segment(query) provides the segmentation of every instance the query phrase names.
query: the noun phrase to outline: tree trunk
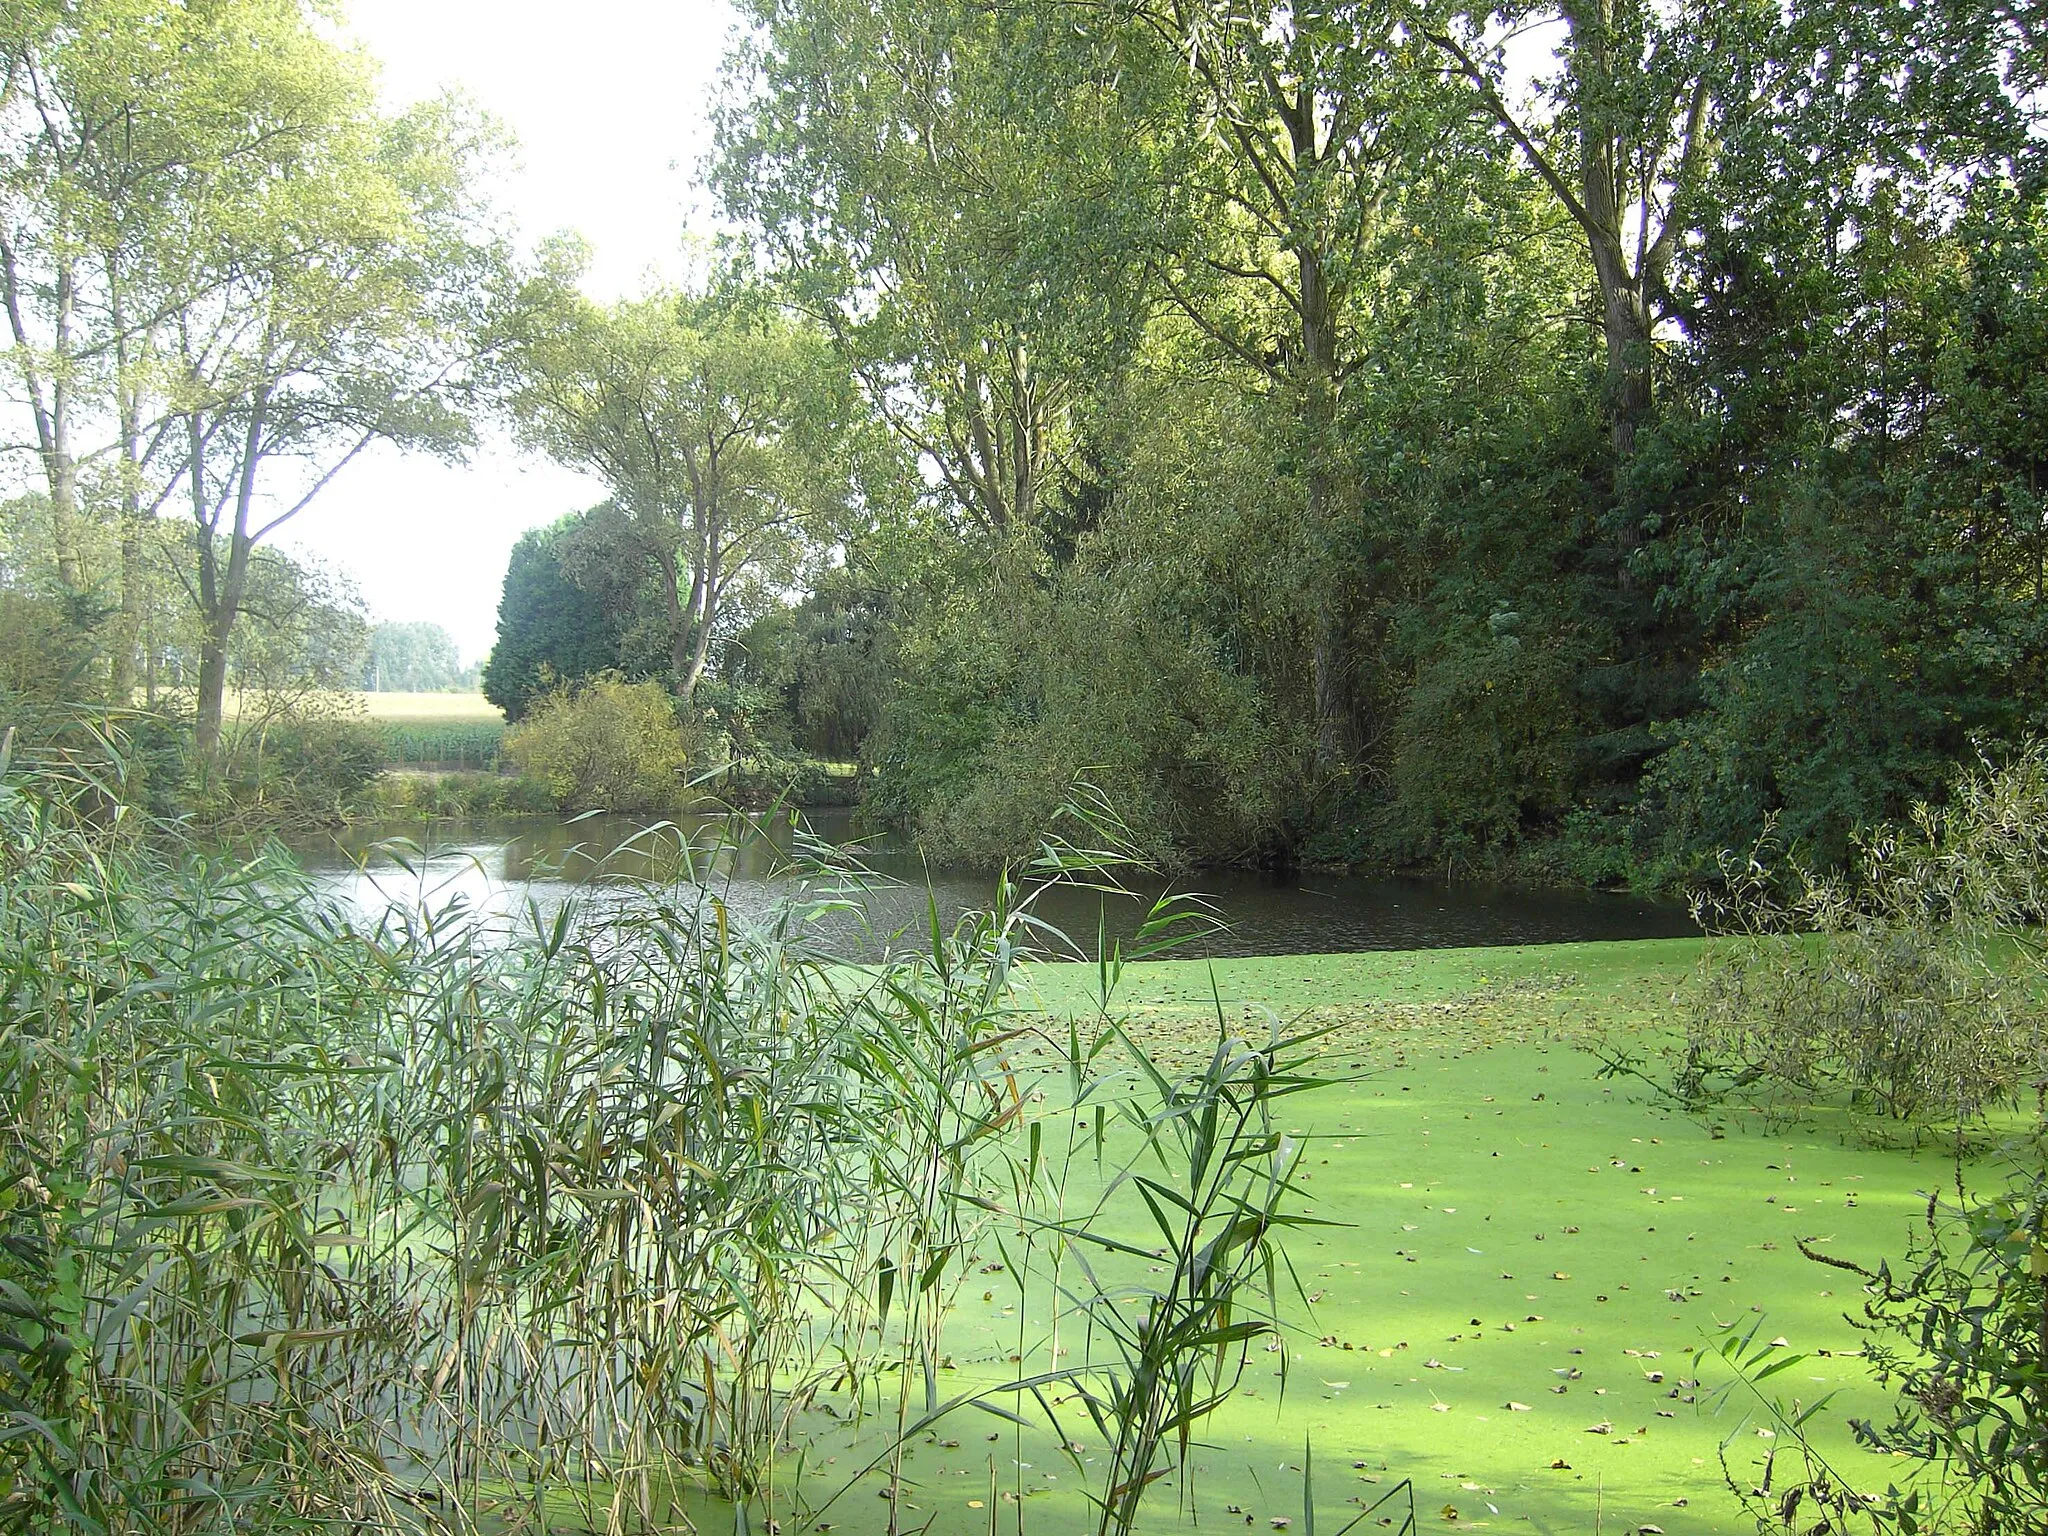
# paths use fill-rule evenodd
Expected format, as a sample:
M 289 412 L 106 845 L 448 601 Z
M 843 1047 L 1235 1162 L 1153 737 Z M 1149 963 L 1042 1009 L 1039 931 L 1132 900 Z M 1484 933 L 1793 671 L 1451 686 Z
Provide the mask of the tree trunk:
M 121 607 L 117 633 L 113 642 L 109 673 L 110 701 L 116 709 L 125 709 L 132 705 L 138 677 L 137 658 L 141 638 L 145 579 L 140 518 L 124 509 L 120 549 L 121 581 Z
M 669 633 L 671 674 L 676 677 L 682 676 L 687 666 L 689 619 L 697 600 L 695 586 L 697 578 L 693 571 L 692 587 L 687 606 L 683 601 L 677 560 L 673 552 L 662 551 L 656 556 L 662 575 L 665 616 Z
M 1646 273 L 1632 269 L 1624 244 L 1617 170 L 1634 159 L 1612 119 L 1613 108 L 1602 106 L 1616 91 L 1609 0 L 1568 0 L 1562 8 L 1570 32 L 1571 67 L 1589 101 L 1581 104 L 1578 127 L 1582 220 L 1600 292 L 1605 353 L 1605 390 L 1617 470 L 1632 458 L 1638 429 L 1651 409 L 1650 323 Z
M 714 508 L 707 524 L 708 535 L 696 585 L 700 592 L 694 619 L 694 647 L 687 666 L 682 675 L 681 695 L 686 702 L 691 699 L 706 670 L 722 575 L 720 546 L 723 534 L 721 519 Z
M 0 297 L 4 302 L 36 430 L 36 452 L 43 466 L 50 503 L 52 546 L 60 586 L 68 593 L 77 593 L 83 585 L 83 564 L 78 532 L 77 471 L 70 440 L 71 389 L 68 374 L 71 323 L 75 302 L 75 274 L 69 261 L 59 261 L 54 285 L 55 309 L 52 344 L 53 364 L 47 380 L 33 362 L 36 352 L 24 312 L 22 287 L 14 248 L 0 241 Z
M 131 707 L 136 683 L 136 659 L 142 634 L 147 578 L 144 556 L 144 521 L 141 509 L 139 407 L 132 389 L 124 383 L 120 400 L 123 478 L 120 519 L 120 617 L 111 647 L 110 698 L 116 709 Z
M 253 543 L 249 530 L 259 467 L 264 450 L 269 388 L 255 392 L 242 447 L 240 469 L 235 495 L 235 514 L 225 569 L 219 569 L 217 541 L 211 519 L 201 523 L 202 615 L 201 665 L 195 714 L 195 748 L 203 761 L 218 757 L 224 711 L 225 676 L 233 632 L 245 591 Z M 201 444 L 196 436 L 196 417 L 193 471 L 195 497 L 199 497 Z M 204 579 L 209 564 L 215 567 L 215 580 L 208 584 Z
M 1348 761 L 1351 748 L 1341 595 L 1335 554 L 1338 508 L 1328 466 L 1336 424 L 1337 323 L 1322 253 L 1299 218 L 1294 231 L 1301 322 L 1300 409 L 1308 459 L 1305 514 L 1317 575 L 1311 654 L 1316 732 L 1316 769 L 1323 774 L 1334 773 Z M 1296 177 L 1296 208 L 1313 208 L 1313 188 L 1308 185 L 1323 151 L 1313 92 L 1304 85 L 1286 111 Z
M 120 617 L 112 644 L 109 674 L 111 703 L 120 710 L 132 706 L 137 676 L 137 654 L 142 636 L 146 578 L 143 548 L 144 522 L 141 510 L 141 390 L 134 376 L 122 301 L 122 272 L 117 257 L 108 256 L 107 275 L 115 331 L 116 387 L 121 443 L 120 572 Z
M 203 764 L 217 759 L 222 735 L 225 685 L 231 622 L 223 616 L 203 622 L 194 729 L 195 753 Z
M 202 420 L 196 411 L 188 415 L 188 480 L 192 506 L 197 595 L 202 631 L 201 664 L 195 708 L 194 749 L 202 768 L 212 760 L 219 742 L 225 675 L 225 648 L 211 645 L 212 617 L 218 609 L 221 577 L 213 520 L 208 512 L 205 466 L 205 436 Z

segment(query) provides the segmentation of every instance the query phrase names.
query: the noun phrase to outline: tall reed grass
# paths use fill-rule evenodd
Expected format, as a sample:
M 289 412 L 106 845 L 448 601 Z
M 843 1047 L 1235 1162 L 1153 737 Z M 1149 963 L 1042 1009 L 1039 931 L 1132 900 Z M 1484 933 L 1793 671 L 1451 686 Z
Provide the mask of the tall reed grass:
M 367 927 L 320 903 L 287 857 L 214 858 L 124 814 L 117 759 L 95 770 L 78 756 L 0 770 L 0 1165 L 0 1524 L 100 1532 L 653 1530 L 673 1524 L 682 1490 L 701 1483 L 769 1522 L 797 1507 L 788 1470 L 801 1410 L 827 1391 L 887 1409 L 897 1445 L 939 1413 L 945 1318 L 976 1241 L 999 1227 L 1064 1253 L 1116 1244 L 1059 1213 L 1042 1124 L 1045 1068 L 1021 1064 L 1017 1045 L 1040 1026 L 1012 1010 L 1010 969 L 1038 927 L 1029 894 L 1007 884 L 996 906 L 878 965 L 847 967 L 814 946 L 816 919 L 841 907 L 824 867 L 771 922 L 742 928 L 703 883 L 653 884 L 600 921 L 574 907 L 495 933 L 456 904 L 401 910 Z M 1181 1250 L 1172 1288 L 1131 1328 L 1069 1286 L 1073 1307 L 1116 1346 L 1087 1400 L 1092 1414 L 1124 1424 L 1104 1522 L 1126 1530 L 1159 1455 L 1230 1388 L 1227 1369 L 1198 1385 L 1189 1360 L 1222 1360 L 1256 1333 L 1242 1293 L 1273 1270 L 1288 1160 L 1267 1107 L 1307 1081 L 1285 1043 L 1230 1047 L 1180 1087 L 1138 1053 L 1157 1111 L 1119 1110 L 1162 1169 L 1133 1182 Z M 1105 1017 L 1068 1040 L 1069 1122 L 1116 1097 L 1093 1066 L 1113 1031 Z

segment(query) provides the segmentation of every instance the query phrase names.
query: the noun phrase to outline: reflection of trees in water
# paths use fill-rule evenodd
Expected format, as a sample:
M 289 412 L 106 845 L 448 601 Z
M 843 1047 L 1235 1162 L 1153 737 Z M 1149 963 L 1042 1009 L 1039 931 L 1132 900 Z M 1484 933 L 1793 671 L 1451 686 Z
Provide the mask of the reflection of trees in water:
M 836 874 L 816 866 L 815 857 L 853 835 L 848 813 L 819 815 L 808 827 L 809 839 L 792 835 L 786 814 L 768 827 L 723 817 L 650 824 L 619 817 L 451 829 L 437 853 L 408 857 L 409 870 L 373 855 L 378 838 L 359 832 L 348 851 L 308 849 L 304 858 L 327 892 L 364 915 L 396 902 L 432 909 L 458 897 L 477 914 L 500 925 L 552 920 L 572 900 L 589 922 L 645 903 L 645 886 L 695 883 L 722 902 L 735 922 L 767 918 L 801 879 L 822 902 L 844 902 L 846 909 L 823 913 L 806 939 L 839 959 L 872 959 L 885 948 L 927 947 L 932 904 L 946 927 L 990 900 L 993 878 L 976 872 L 928 870 L 914 850 L 899 840 L 873 839 L 859 843 L 852 866 Z M 1318 876 L 1290 882 L 1255 872 L 1218 870 L 1199 874 L 1189 885 L 1205 894 L 1228 927 L 1185 953 L 1219 956 L 1384 950 L 1678 936 L 1695 932 L 1683 908 L 1619 895 L 1393 879 Z M 1081 951 L 1093 953 L 1099 933 L 1118 940 L 1134 934 L 1158 888 L 1147 888 L 1128 900 L 1072 888 L 1046 893 L 1036 911 Z M 1058 937 L 1046 934 L 1041 947 L 1058 954 Z M 414 827 L 406 834 L 422 846 L 433 842 Z

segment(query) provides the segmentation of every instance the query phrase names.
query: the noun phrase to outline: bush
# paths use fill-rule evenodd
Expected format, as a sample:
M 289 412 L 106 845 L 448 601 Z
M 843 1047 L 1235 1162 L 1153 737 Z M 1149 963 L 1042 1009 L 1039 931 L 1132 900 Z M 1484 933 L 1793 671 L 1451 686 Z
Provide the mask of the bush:
M 1076 578 L 1051 593 L 1013 588 L 1009 601 L 950 616 L 906 644 L 906 675 L 865 749 L 877 772 L 868 802 L 881 817 L 909 827 L 934 861 L 988 867 L 1026 858 L 1048 833 L 1079 780 L 1096 785 L 1119 809 L 1145 858 L 1171 868 L 1198 856 L 1250 859 L 1278 840 L 1283 799 L 1301 758 L 1299 744 L 1264 707 L 1256 682 L 1234 671 L 1200 631 L 1165 622 L 1102 584 Z
M 553 814 L 558 806 L 547 785 L 536 780 L 495 773 L 449 772 L 397 772 L 384 775 L 378 782 L 368 809 L 378 817 L 429 820 Z
M 2036 743 L 2009 764 L 1963 776 L 1945 808 L 1918 807 L 1909 826 L 1863 839 L 1856 877 L 1823 876 L 1776 856 L 1768 841 L 1741 864 L 1727 862 L 1725 889 L 1694 904 L 1702 923 L 1734 937 L 1709 959 L 1689 1026 L 1681 1089 L 1693 1096 L 1756 1085 L 1786 1100 L 1808 1103 L 1846 1092 L 1852 1104 L 1904 1121 L 1930 1112 L 1964 1122 L 2013 1097 L 2044 1065 L 2042 988 L 2048 969 L 2032 931 L 2048 898 L 2048 748 Z
M 1576 725 L 1569 697 L 1566 660 L 1557 637 L 1527 638 L 1521 614 L 1499 610 L 1483 626 L 1467 625 L 1445 637 L 1421 663 L 1396 726 L 1392 770 L 1394 800 L 1389 852 L 1397 863 L 1436 866 L 1497 864 L 1535 823 L 1554 820 L 1567 802 L 1571 786 L 1571 743 Z
M 2038 1536 L 2048 1499 L 2048 1392 L 2043 1391 L 2044 1287 L 2048 1287 L 2048 1119 L 2038 1118 L 2030 1133 L 2004 1147 L 2005 1178 L 1989 1188 L 1977 1183 L 1970 1163 L 1957 1159 L 1953 1192 L 1932 1194 L 1903 1266 L 1880 1260 L 1875 1268 L 1799 1243 L 1806 1258 L 1855 1277 L 1865 1298 L 1861 1311 L 1846 1318 L 1865 1335 L 1862 1353 L 1877 1384 L 1896 1394 L 1891 1420 L 1849 1419 L 1856 1440 L 1894 1466 L 1902 1460 L 1917 1474 L 1892 1480 L 1881 1495 L 1856 1490 L 1863 1477 L 1835 1465 L 1815 1446 L 1807 1426 L 1827 1403 L 1787 1404 L 1761 1390 L 1768 1377 L 1795 1369 L 1808 1357 L 1755 1341 L 1763 1325 L 1724 1338 L 1717 1352 L 1733 1368 L 1729 1388 L 1745 1383 L 1778 1427 L 1759 1466 L 1739 1467 L 1722 1456 L 1726 1483 L 1764 1532 L 1845 1534 L 1866 1527 L 1874 1536 L 1967 1533 L 1971 1536 Z
M 230 836 L 340 825 L 360 809 L 371 786 L 384 770 L 385 752 L 377 729 L 358 715 L 337 711 L 318 695 L 266 718 L 257 726 L 241 723 L 230 727 L 219 763 L 200 766 L 189 791 L 189 807 L 200 821 Z
M 648 812 L 670 810 L 686 797 L 685 772 L 696 743 L 687 740 L 672 699 L 658 682 L 630 683 L 613 674 L 540 697 L 505 738 L 504 757 L 523 775 L 541 783 L 560 809 Z

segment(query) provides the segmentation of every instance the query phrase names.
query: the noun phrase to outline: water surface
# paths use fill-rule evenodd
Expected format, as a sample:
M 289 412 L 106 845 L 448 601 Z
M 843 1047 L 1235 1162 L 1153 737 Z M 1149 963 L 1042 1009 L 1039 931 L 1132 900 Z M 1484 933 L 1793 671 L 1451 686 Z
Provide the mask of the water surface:
M 986 873 L 928 868 L 905 842 L 854 838 L 849 813 L 825 811 L 805 818 L 812 851 L 850 845 L 863 873 L 852 884 L 793 865 L 809 845 L 784 822 L 768 829 L 733 818 L 689 818 L 661 825 L 605 815 L 564 822 L 455 823 L 361 828 L 297 850 L 322 890 L 368 918 L 397 905 L 442 907 L 454 902 L 494 923 L 550 920 L 572 899 L 599 913 L 649 903 L 648 882 L 684 881 L 721 899 L 738 922 L 765 918 L 801 889 L 820 894 L 840 887 L 853 909 L 819 918 L 818 934 L 830 950 L 847 958 L 869 958 L 886 946 L 917 942 L 929 929 L 932 907 L 945 926 L 989 905 L 995 881 Z M 1091 955 L 1100 933 L 1128 941 L 1153 900 L 1168 889 L 1199 894 L 1222 925 L 1178 951 L 1187 956 L 1247 956 L 1520 944 L 1683 936 L 1697 931 L 1683 907 L 1615 893 L 1548 890 L 1474 882 L 1213 870 L 1174 883 L 1148 882 L 1134 899 L 1082 889 L 1052 889 L 1038 898 L 1033 911 Z M 1061 949 L 1059 938 L 1046 934 L 1044 948 Z

